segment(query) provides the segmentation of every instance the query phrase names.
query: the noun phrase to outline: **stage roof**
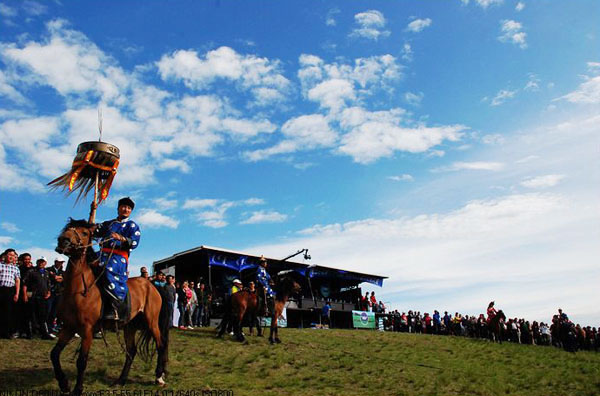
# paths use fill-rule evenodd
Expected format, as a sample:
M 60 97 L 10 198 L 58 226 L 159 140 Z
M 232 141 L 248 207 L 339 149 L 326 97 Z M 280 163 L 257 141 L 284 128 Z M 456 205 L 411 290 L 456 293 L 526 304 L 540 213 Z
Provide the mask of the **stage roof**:
M 171 266 L 170 264 L 179 260 L 184 260 L 191 255 L 205 253 L 208 258 L 208 265 L 223 267 L 238 271 L 244 271 L 244 270 L 257 267 L 260 257 L 242 252 L 202 245 L 198 247 L 176 253 L 169 257 L 155 261 L 152 267 L 163 269 Z M 384 279 L 389 277 L 343 270 L 319 265 L 310 265 L 287 260 L 283 262 L 281 259 L 265 257 L 268 261 L 269 268 L 278 269 L 292 269 L 303 275 L 307 275 L 311 278 L 337 278 L 360 283 L 365 282 L 377 285 L 381 287 Z

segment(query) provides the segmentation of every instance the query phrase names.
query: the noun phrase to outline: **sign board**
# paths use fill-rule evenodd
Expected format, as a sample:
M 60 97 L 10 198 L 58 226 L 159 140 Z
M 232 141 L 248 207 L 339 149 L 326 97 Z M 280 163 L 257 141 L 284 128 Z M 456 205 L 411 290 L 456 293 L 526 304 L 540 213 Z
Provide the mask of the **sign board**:
M 372 312 L 362 311 L 358 311 L 352 310 L 353 324 L 353 328 L 359 328 L 376 329 L 375 314 L 376 313 Z
M 282 314 L 279 318 L 277 322 L 278 327 L 287 327 L 287 315 L 286 308 L 284 308 L 282 312 Z M 260 319 L 260 323 L 261 327 L 270 327 L 271 323 L 271 318 L 269 317 L 261 317 Z

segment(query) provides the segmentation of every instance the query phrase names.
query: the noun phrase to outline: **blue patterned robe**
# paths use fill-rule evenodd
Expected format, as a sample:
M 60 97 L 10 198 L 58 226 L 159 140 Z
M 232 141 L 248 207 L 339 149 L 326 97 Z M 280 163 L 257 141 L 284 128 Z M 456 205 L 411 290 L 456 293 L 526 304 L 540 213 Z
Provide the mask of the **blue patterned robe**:
M 260 266 L 259 267 L 257 273 L 257 280 L 260 285 L 262 285 L 265 290 L 268 297 L 273 297 L 275 293 L 273 291 L 270 285 L 271 278 L 266 269 Z
M 95 237 L 104 240 L 101 251 L 99 253 L 100 265 L 105 267 L 105 276 L 108 283 L 108 287 L 116 296 L 122 300 L 126 297 L 127 291 L 127 285 L 128 257 L 131 251 L 137 247 L 139 243 L 141 234 L 139 227 L 136 223 L 128 218 L 121 220 L 115 219 L 103 222 L 96 230 Z M 114 232 L 124 237 L 127 241 L 121 242 L 110 238 L 110 234 Z

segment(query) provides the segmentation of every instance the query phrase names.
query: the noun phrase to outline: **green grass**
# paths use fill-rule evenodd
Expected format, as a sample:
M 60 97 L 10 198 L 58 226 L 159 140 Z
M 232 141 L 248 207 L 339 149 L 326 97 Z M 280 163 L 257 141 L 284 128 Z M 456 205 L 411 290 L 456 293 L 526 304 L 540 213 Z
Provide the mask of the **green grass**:
M 168 389 L 179 390 L 232 389 L 235 395 L 419 395 L 524 395 L 555 396 L 600 395 L 600 353 L 588 352 L 569 353 L 550 347 L 527 346 L 505 343 L 500 345 L 481 340 L 449 337 L 352 330 L 318 330 L 280 329 L 282 344 L 270 347 L 266 338 L 248 337 L 250 344 L 242 345 L 230 339 L 214 339 L 214 330 L 202 329 L 191 331 L 171 331 Z M 58 389 L 49 359 L 49 353 L 54 341 L 0 340 L 0 390 L 17 389 Z M 119 373 L 125 357 L 115 336 L 112 332 L 108 337 L 109 348 L 100 340 L 94 340 L 86 377 L 86 390 L 108 389 Z M 136 358 L 125 390 L 156 390 L 153 381 L 153 365 Z M 76 372 L 75 357 L 76 343 L 72 343 L 64 351 L 62 357 L 63 366 L 73 386 Z

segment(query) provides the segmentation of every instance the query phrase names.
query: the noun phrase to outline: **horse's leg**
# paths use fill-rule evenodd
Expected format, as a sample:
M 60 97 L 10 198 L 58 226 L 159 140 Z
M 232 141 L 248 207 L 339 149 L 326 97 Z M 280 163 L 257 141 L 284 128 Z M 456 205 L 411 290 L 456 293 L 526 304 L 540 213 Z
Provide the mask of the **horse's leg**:
M 88 360 L 89 351 L 93 340 L 93 336 L 92 325 L 86 324 L 80 331 L 81 341 L 81 345 L 79 354 L 76 365 L 78 372 L 77 377 L 77 381 L 73 393 L 74 396 L 81 396 L 83 389 L 83 384 L 84 374 L 87 366 Z
M 148 327 L 157 346 L 157 365 L 155 371 L 155 383 L 160 386 L 166 385 L 164 378 L 167 370 L 168 352 L 168 345 L 164 344 L 161 335 L 161 331 L 159 325 L 159 312 L 153 312 L 147 309 L 144 313 Z
M 253 320 L 255 325 L 257 329 L 257 336 L 262 337 L 263 337 L 263 330 L 255 310 L 253 316 Z
M 228 325 L 227 315 L 224 315 L 224 316 L 221 321 L 217 328 L 218 330 L 217 336 L 218 338 L 222 337 L 226 330 L 226 328 Z
M 63 350 L 74 335 L 74 331 L 67 327 L 63 327 L 59 333 L 58 340 L 51 352 L 51 360 L 53 365 L 55 376 L 59 384 L 60 389 L 62 393 L 66 393 L 70 392 L 69 384 L 65 374 L 61 366 L 60 360 L 60 356 Z
M 137 347 L 135 342 L 135 338 L 136 330 L 132 324 L 127 324 L 124 329 L 124 338 L 126 350 L 126 359 L 121 373 L 119 378 L 115 381 L 114 385 L 125 385 L 127 380 L 132 363 L 137 353 Z
M 245 312 L 245 309 L 242 307 L 240 307 L 240 311 L 236 315 L 232 315 L 234 318 L 234 322 L 233 324 L 234 328 L 234 332 L 238 341 L 243 342 L 245 341 L 245 337 L 242 333 L 242 323 Z

